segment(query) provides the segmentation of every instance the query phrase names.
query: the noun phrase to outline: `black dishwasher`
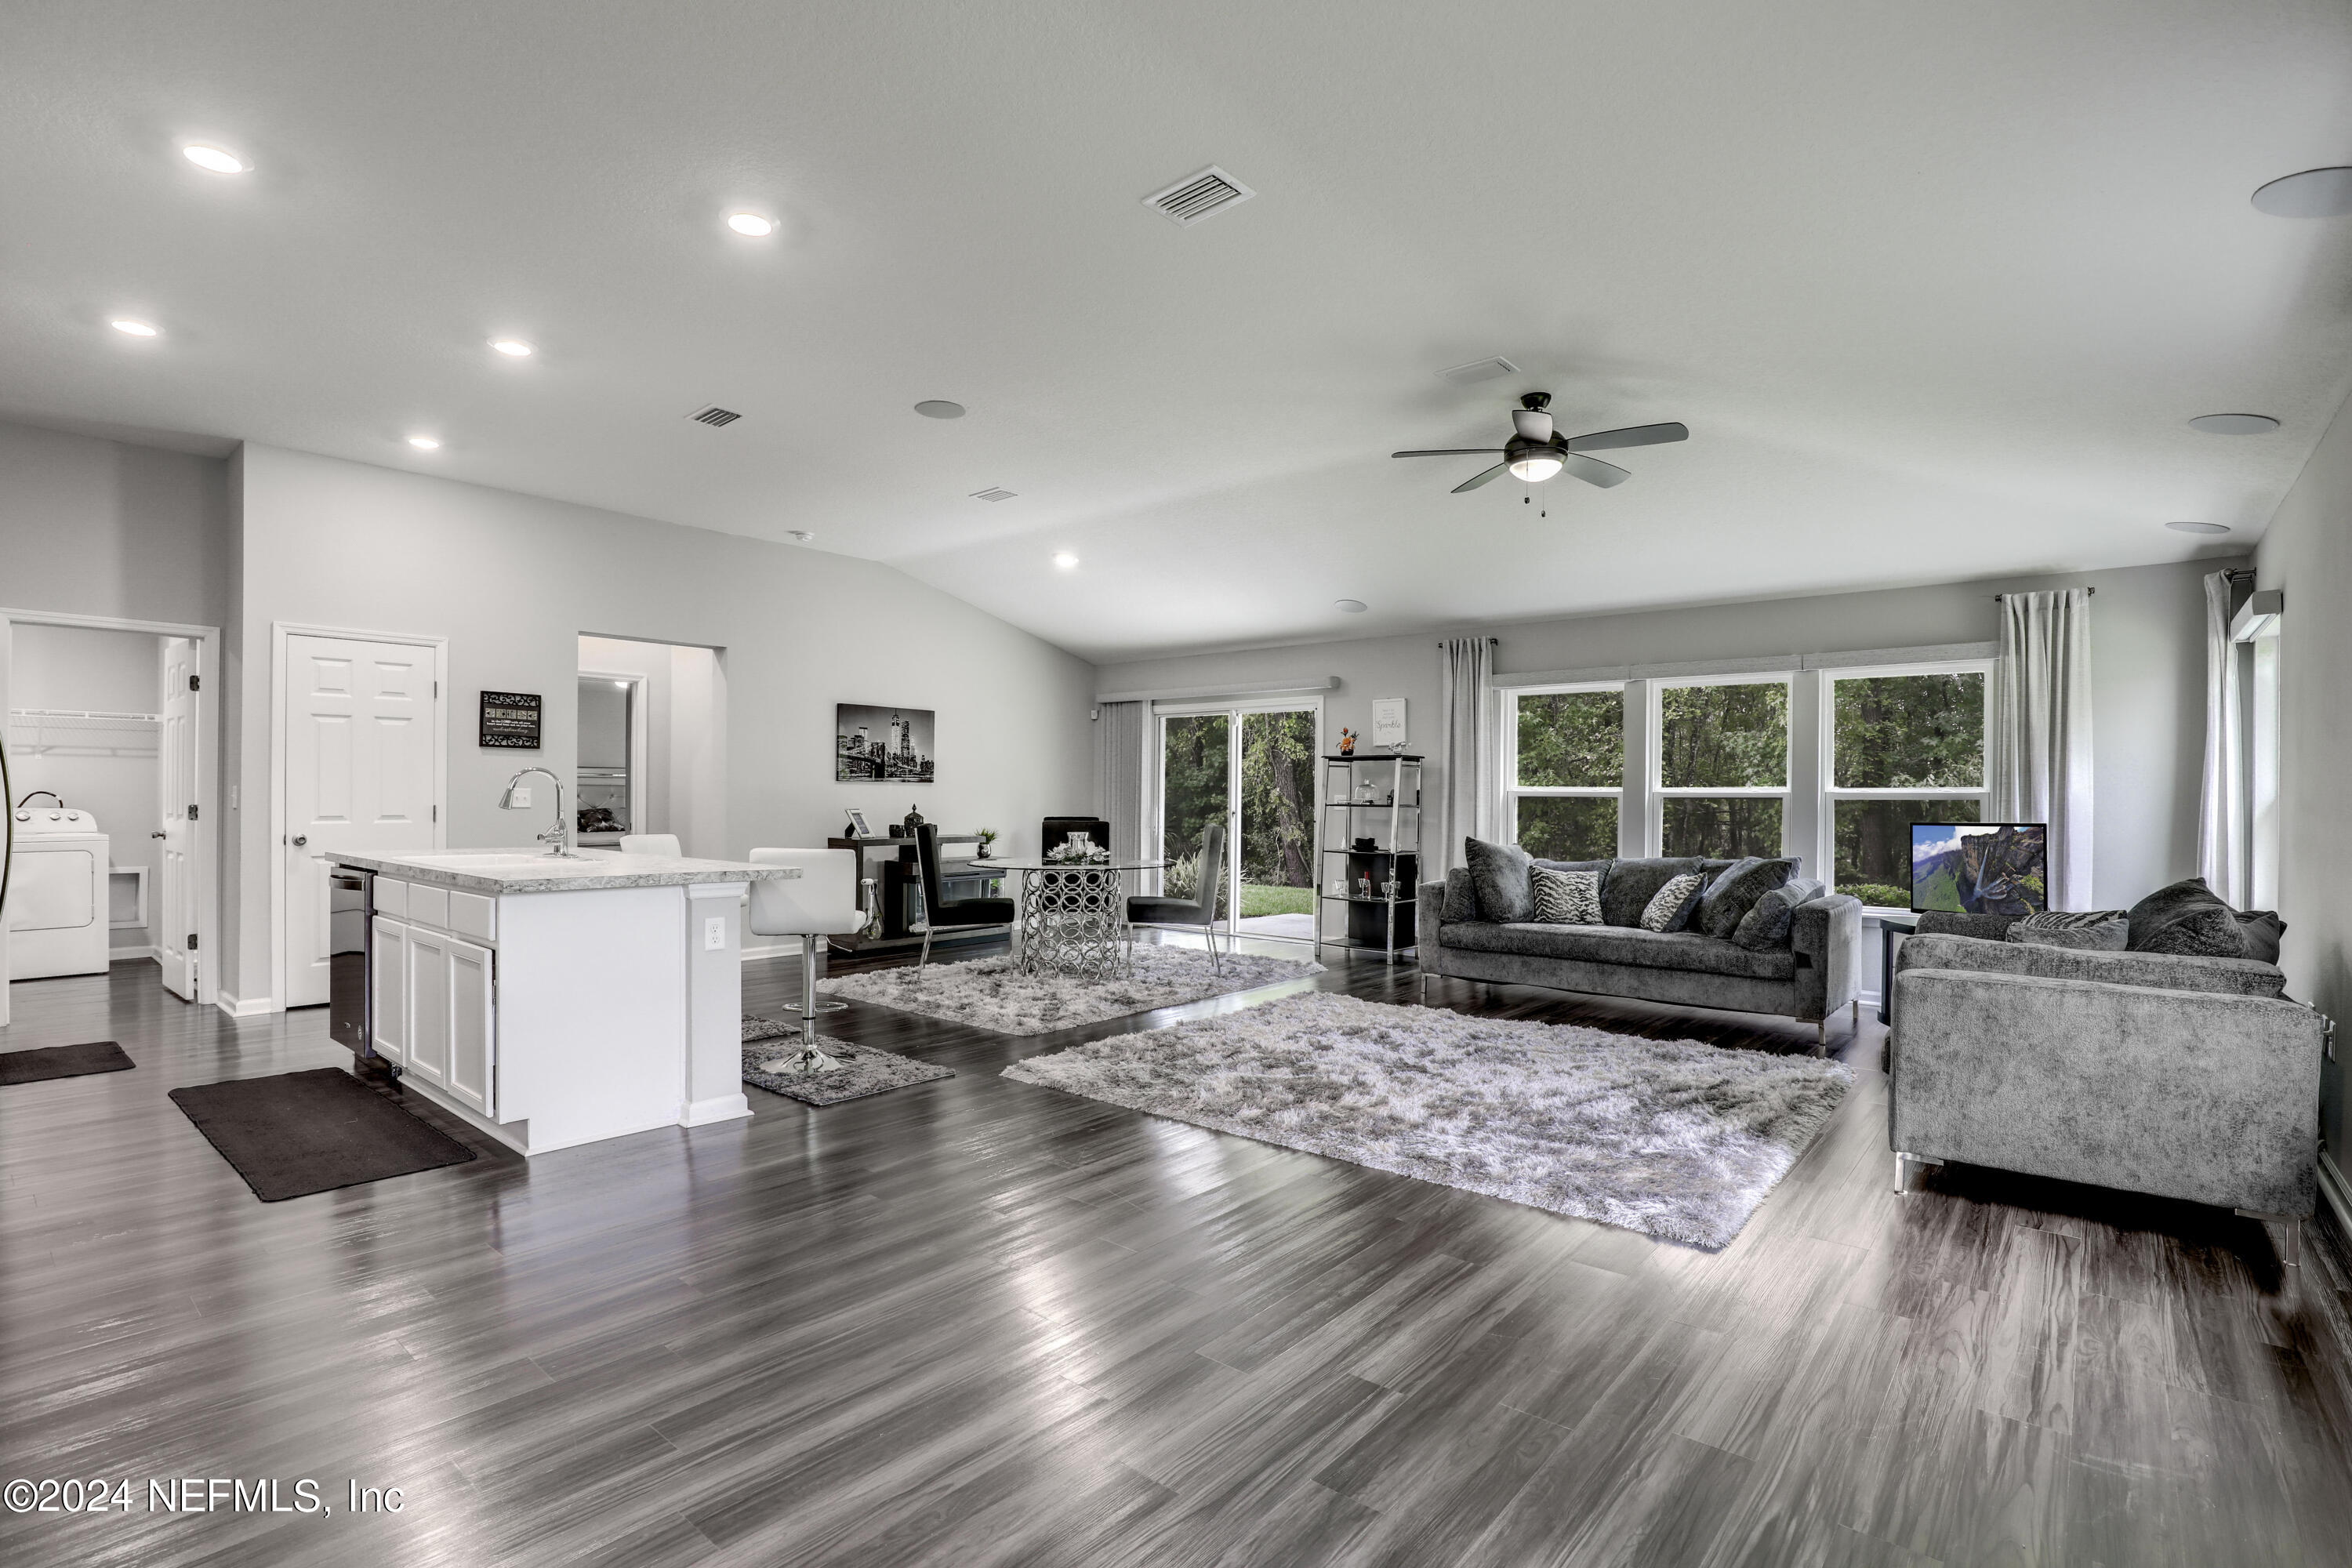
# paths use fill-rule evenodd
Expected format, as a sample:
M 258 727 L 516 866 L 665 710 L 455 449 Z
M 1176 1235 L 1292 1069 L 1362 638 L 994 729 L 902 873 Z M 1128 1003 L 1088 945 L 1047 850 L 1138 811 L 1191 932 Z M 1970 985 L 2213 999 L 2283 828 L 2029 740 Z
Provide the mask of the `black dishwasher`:
M 373 872 L 336 865 L 329 872 L 330 1037 L 352 1050 L 362 1062 L 373 1060 Z

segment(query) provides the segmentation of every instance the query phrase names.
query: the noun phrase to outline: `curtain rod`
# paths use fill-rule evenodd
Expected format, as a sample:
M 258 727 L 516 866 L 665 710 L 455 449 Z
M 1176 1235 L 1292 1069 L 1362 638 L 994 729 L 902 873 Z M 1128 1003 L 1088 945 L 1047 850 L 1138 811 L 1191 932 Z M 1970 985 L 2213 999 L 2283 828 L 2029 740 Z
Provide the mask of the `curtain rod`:
M 1491 645 L 1498 645 L 1502 639 L 1496 636 L 1489 636 L 1484 639 Z M 1446 647 L 1452 639 L 1439 639 L 1435 646 L 1442 647 Z
M 2002 594 L 1997 594 L 1990 596 L 1996 603 L 2013 595 Z M 2095 585 L 2084 587 L 2084 592 L 2088 595 L 2095 595 L 2097 591 Z

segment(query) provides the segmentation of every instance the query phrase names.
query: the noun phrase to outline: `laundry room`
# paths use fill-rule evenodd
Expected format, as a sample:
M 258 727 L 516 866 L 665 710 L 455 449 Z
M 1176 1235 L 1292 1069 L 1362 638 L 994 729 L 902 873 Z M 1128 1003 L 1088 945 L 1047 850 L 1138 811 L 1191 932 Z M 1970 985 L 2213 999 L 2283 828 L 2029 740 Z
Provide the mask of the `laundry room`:
M 141 631 L 20 622 L 8 625 L 7 750 L 13 797 L 7 956 L 11 981 L 105 972 L 111 963 L 156 959 L 163 878 L 174 827 L 165 815 L 166 660 L 189 643 Z M 184 802 L 175 831 L 185 839 Z

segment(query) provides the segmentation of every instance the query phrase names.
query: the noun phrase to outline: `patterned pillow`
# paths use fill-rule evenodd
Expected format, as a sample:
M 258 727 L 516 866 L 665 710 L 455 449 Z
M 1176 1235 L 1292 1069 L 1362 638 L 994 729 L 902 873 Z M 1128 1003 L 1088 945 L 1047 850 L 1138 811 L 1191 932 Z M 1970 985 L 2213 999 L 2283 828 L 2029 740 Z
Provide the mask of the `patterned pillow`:
M 1676 875 L 1669 879 L 1648 901 L 1640 919 L 1641 928 L 1656 933 L 1685 930 L 1706 881 L 1704 872 L 1692 871 Z
M 2012 926 L 2037 931 L 2058 931 L 2100 926 L 2113 920 L 2128 919 L 2126 911 L 2116 910 L 2088 911 L 2067 911 L 2047 910 L 2028 914 L 2016 920 Z
M 2028 916 L 2011 924 L 2004 939 L 2011 942 L 2029 943 L 2082 951 L 2124 952 L 2128 941 L 2128 923 L 2121 911 L 2109 911 L 2105 918 L 2086 923 L 2035 924 L 2040 916 Z M 2070 921 L 2077 918 L 2069 914 Z
M 1542 924 L 1597 925 L 1603 922 L 1600 900 L 1601 873 L 1590 870 L 1570 871 L 1554 870 L 1539 863 L 1531 868 L 1532 921 Z
M 2247 946 L 2235 911 L 2221 902 L 2200 906 L 2178 915 L 2148 937 L 2139 952 L 2187 956 L 2246 957 Z

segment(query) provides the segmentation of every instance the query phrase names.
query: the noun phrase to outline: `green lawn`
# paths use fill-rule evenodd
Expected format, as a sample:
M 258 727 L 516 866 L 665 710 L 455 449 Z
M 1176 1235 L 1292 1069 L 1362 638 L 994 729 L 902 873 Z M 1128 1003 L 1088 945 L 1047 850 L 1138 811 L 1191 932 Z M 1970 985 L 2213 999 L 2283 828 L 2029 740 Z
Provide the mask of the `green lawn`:
M 1241 887 L 1241 917 L 1245 918 L 1294 913 L 1310 914 L 1315 912 L 1315 894 L 1312 889 L 1244 883 Z

